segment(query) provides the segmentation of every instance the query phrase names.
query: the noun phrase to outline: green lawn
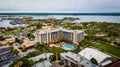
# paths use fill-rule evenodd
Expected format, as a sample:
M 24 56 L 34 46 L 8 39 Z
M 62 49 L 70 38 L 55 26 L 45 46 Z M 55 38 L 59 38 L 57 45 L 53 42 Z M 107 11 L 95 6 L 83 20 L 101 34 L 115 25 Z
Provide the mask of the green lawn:
M 120 57 L 120 48 L 115 47 L 111 45 L 99 42 L 93 42 L 93 46 L 99 49 L 109 53 L 114 55 Z

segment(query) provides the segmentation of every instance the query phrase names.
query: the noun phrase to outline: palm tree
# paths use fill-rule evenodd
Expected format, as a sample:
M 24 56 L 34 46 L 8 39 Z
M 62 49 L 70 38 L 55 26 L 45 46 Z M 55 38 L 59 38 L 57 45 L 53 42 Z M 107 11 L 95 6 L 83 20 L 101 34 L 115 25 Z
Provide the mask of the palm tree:
M 57 61 L 58 59 L 58 57 L 62 51 L 62 48 L 56 47 L 52 47 L 51 50 L 51 52 L 55 54 L 56 58 Z

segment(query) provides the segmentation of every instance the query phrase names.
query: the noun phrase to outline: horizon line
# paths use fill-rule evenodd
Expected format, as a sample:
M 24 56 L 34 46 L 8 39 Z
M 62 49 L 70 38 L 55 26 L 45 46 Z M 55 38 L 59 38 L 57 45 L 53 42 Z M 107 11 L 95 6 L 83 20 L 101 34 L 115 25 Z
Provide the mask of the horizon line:
M 0 12 L 0 15 L 120 15 L 120 12 Z

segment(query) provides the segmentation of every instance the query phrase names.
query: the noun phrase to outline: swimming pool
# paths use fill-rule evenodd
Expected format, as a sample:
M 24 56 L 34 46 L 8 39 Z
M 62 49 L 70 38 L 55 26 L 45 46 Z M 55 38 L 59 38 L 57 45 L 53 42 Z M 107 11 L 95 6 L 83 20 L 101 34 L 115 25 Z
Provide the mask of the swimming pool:
M 64 49 L 70 50 L 74 50 L 75 47 L 69 44 L 65 43 L 64 45 Z

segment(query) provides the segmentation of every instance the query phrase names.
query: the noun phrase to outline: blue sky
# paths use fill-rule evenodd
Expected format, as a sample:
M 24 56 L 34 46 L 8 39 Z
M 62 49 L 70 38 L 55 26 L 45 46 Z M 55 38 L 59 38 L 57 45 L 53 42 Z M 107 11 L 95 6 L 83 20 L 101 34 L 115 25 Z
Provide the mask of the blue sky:
M 87 12 L 120 12 L 120 0 L 0 0 L 0 12 L 80 12 L 78 13 Z

